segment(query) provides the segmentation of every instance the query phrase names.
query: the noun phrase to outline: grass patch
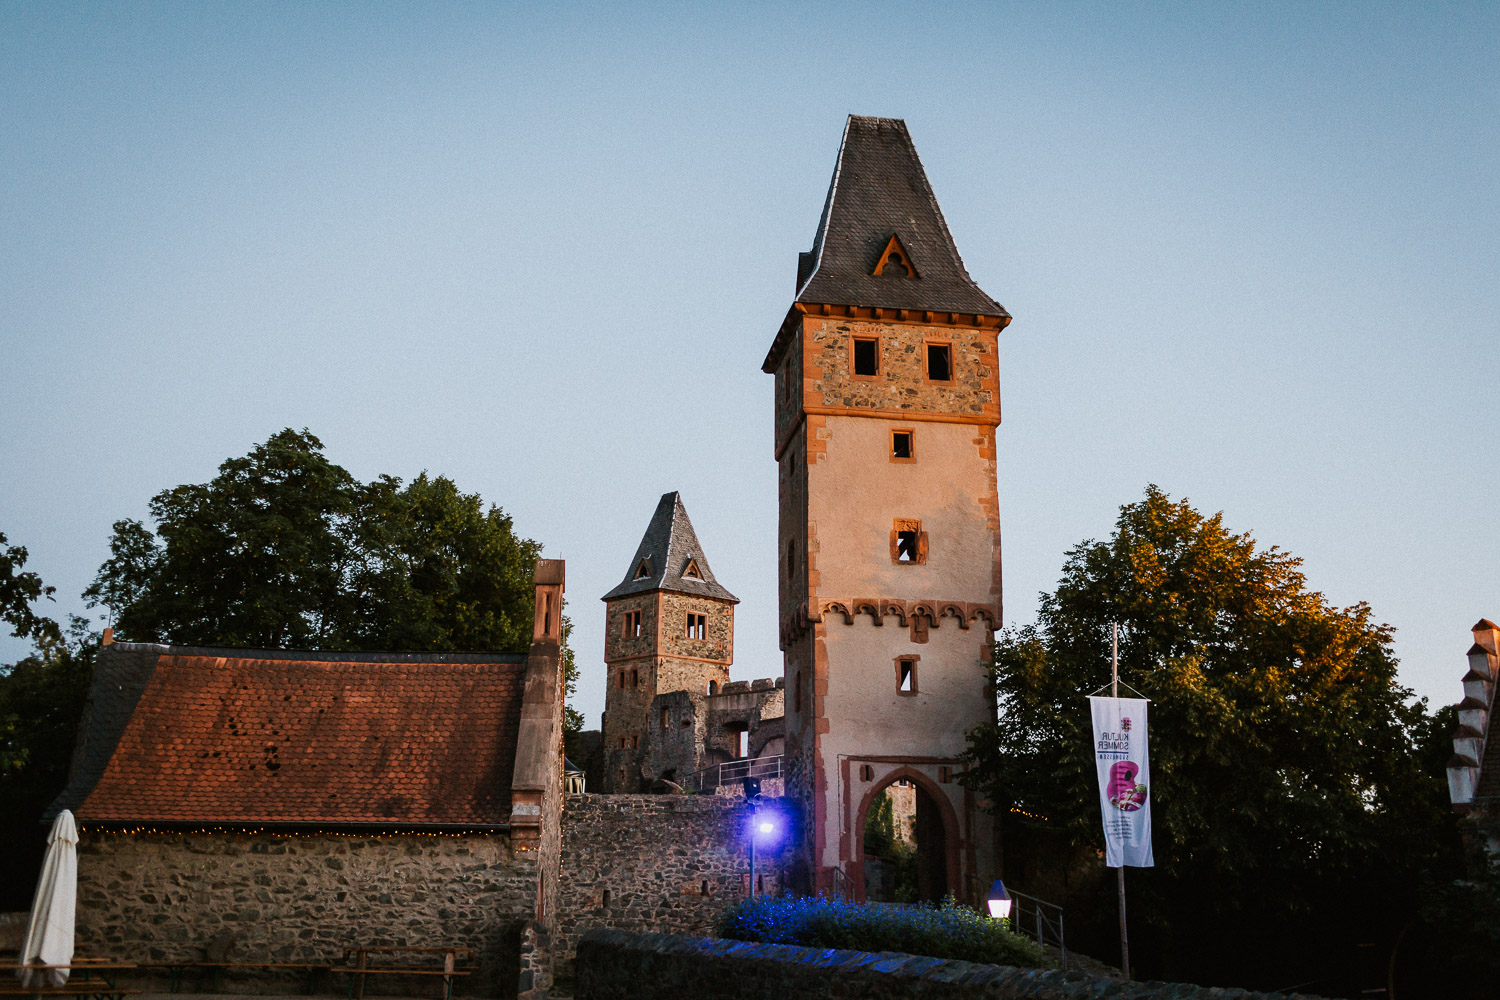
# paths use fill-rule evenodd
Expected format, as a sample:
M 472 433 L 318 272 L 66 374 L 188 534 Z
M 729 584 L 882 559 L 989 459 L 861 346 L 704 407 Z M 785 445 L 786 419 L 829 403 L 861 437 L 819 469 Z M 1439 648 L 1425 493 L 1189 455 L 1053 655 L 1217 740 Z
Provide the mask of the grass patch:
M 729 939 L 861 951 L 889 951 L 991 964 L 1038 968 L 1052 965 L 1041 948 L 1028 939 L 1004 929 L 1000 921 L 990 919 L 950 899 L 939 906 L 924 905 L 908 906 L 870 905 L 806 896 L 750 898 L 723 913 L 716 924 L 717 935 Z

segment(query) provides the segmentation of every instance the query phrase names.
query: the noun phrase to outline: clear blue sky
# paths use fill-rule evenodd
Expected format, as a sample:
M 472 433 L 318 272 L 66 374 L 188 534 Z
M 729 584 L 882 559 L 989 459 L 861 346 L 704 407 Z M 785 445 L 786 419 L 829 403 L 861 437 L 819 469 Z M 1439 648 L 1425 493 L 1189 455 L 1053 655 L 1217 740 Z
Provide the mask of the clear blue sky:
M 1309 581 L 1339 605 L 1366 599 L 1396 630 L 1403 680 L 1436 703 L 1457 701 L 1472 622 L 1500 615 L 1500 425 L 1495 354 L 1500 313 L 1500 5 L 716 4 L 689 5 L 45 4 L 0 5 L 0 526 L 72 609 L 103 558 L 112 520 L 143 516 L 154 492 L 211 478 L 218 464 L 284 427 L 309 427 L 355 475 L 444 473 L 513 514 L 519 529 L 568 561 L 568 594 L 591 723 L 602 707 L 602 595 L 621 578 L 660 493 L 680 489 L 718 578 L 739 596 L 736 678 L 778 675 L 771 380 L 758 368 L 792 296 L 797 252 L 809 248 L 847 112 L 906 118 L 971 274 L 1017 317 L 1001 338 L 1005 420 L 998 438 L 1008 623 L 1028 622 L 1073 543 L 1108 534 L 1118 509 L 1152 483 L 1305 558 Z

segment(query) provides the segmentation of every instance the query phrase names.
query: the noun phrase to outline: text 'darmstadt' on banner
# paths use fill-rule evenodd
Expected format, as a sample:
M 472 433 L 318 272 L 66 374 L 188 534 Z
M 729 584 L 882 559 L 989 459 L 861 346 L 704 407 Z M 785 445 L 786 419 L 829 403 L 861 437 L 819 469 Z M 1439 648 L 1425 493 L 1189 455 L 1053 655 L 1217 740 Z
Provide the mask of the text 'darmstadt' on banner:
M 1122 866 L 1153 867 L 1149 763 L 1147 741 L 1147 699 L 1089 697 L 1092 715 L 1094 746 L 1106 848 L 1106 866 L 1118 868 Z

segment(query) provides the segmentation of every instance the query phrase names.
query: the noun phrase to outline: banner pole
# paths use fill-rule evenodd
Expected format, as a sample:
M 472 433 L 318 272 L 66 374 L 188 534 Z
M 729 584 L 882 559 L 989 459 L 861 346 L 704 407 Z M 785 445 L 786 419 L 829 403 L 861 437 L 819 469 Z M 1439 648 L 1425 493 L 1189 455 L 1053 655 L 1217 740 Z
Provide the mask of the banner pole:
M 1126 979 L 1130 980 L 1130 972 L 1124 867 L 1123 863 L 1117 870 L 1117 881 L 1121 950 L 1122 970 Z M 1112 623 L 1112 642 L 1111 665 L 1112 673 L 1111 696 L 1118 698 L 1118 623 Z

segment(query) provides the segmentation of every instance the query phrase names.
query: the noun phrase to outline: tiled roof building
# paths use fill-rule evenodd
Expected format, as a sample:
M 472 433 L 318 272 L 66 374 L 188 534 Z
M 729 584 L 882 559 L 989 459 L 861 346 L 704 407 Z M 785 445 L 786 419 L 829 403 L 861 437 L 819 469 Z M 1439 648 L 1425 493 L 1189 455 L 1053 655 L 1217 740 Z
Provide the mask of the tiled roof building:
M 81 949 L 135 959 L 193 961 L 216 934 L 230 934 L 238 960 L 327 963 L 331 948 L 382 943 L 472 948 L 479 964 L 469 984 L 478 995 L 533 995 L 545 989 L 546 948 L 524 947 L 555 909 L 560 883 L 563 696 L 561 616 L 565 569 L 559 560 L 539 560 L 534 571 L 535 621 L 532 645 L 525 655 L 342 653 L 216 649 L 110 642 L 101 650 L 68 785 L 50 810 L 72 809 L 80 823 L 77 938 Z

